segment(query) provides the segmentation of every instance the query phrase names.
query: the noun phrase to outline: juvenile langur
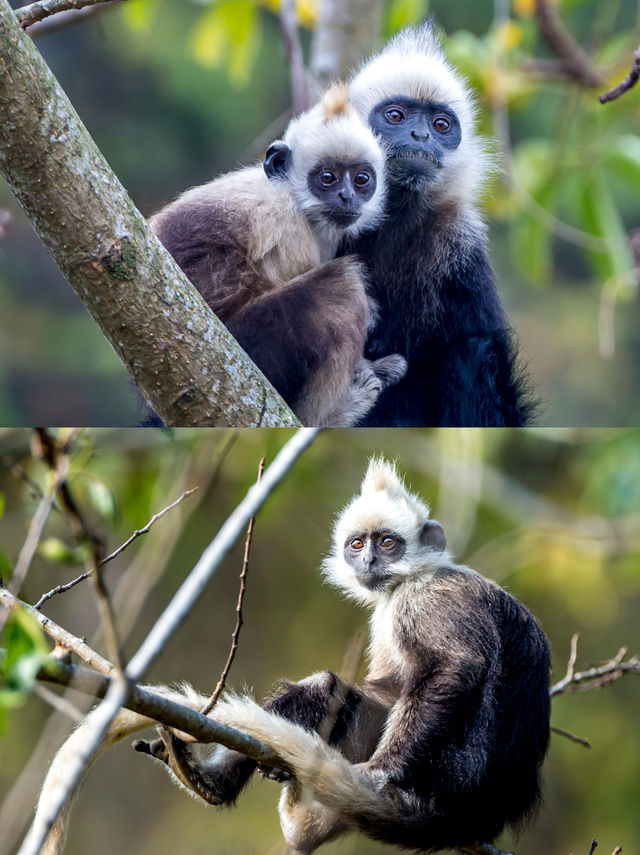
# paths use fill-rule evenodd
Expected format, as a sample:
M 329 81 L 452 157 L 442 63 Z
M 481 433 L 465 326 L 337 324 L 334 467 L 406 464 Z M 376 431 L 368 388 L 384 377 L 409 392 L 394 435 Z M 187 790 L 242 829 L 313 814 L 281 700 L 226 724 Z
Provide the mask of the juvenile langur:
M 364 354 L 373 359 L 398 352 L 407 358 L 408 369 L 403 381 L 383 392 L 364 424 L 372 426 L 517 426 L 528 423 L 536 408 L 518 359 L 513 333 L 498 296 L 487 248 L 486 228 L 477 210 L 478 197 L 492 168 L 485 144 L 475 131 L 475 108 L 469 87 L 447 61 L 430 22 L 414 29 L 405 29 L 354 74 L 348 86 L 352 103 L 386 145 L 388 189 L 385 218 L 375 230 L 345 240 L 345 251 L 357 253 L 366 266 L 371 292 L 381 308 Z
M 375 316 L 375 306 L 367 296 L 362 267 L 355 257 L 334 258 L 341 239 L 356 236 L 380 223 L 384 202 L 384 156 L 373 134 L 349 104 L 346 87 L 337 85 L 327 92 L 319 104 L 291 122 L 282 139 L 269 147 L 263 165 L 241 169 L 186 192 L 151 219 L 152 228 L 203 297 L 303 422 L 308 425 L 352 426 L 364 417 L 386 385 L 401 379 L 407 364 L 395 354 L 373 362 L 362 358 L 367 334 Z
M 455 564 L 446 552 L 444 532 L 419 497 L 407 490 L 392 464 L 380 459 L 372 459 L 359 494 L 344 509 L 335 524 L 332 553 L 323 565 L 326 578 L 350 597 L 371 609 L 368 675 L 360 688 L 326 671 L 285 687 L 263 708 L 249 698 L 233 696 L 219 700 L 211 716 L 270 744 L 296 774 L 284 783 L 280 804 L 281 823 L 286 842 L 299 852 L 311 853 L 322 843 L 354 830 L 392 845 L 430 851 L 492 841 L 506 825 L 519 825 L 535 810 L 540 798 L 540 768 L 549 740 L 549 651 L 545 636 L 531 613 L 500 587 L 469 568 Z M 164 728 L 155 743 L 138 742 L 135 747 L 165 762 L 176 778 L 193 793 L 213 804 L 232 804 L 257 766 L 253 761 L 227 749 L 188 744 Z M 148 724 L 147 719 L 123 711 L 109 738 L 114 741 Z M 43 803 L 64 759 L 66 746 L 56 758 L 43 789 Z M 185 688 L 175 697 L 196 708 L 206 700 Z M 82 726 L 69 741 L 82 742 Z M 59 848 L 50 848 L 45 855 L 57 855 Z

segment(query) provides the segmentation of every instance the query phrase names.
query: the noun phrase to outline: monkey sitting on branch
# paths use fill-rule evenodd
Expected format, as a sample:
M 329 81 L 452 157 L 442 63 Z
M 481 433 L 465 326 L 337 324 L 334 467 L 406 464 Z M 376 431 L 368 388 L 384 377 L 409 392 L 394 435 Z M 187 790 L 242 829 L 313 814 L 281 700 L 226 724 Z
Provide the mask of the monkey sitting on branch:
M 326 579 L 361 604 L 371 607 L 368 675 L 361 686 L 351 685 L 328 670 L 286 685 L 263 708 L 248 697 L 229 696 L 220 700 L 209 715 L 270 745 L 294 774 L 266 773 L 284 782 L 279 808 L 284 839 L 296 851 L 309 854 L 325 842 L 355 830 L 389 844 L 427 852 L 492 842 L 506 825 L 519 826 L 535 811 L 540 799 L 540 768 L 548 746 L 550 727 L 549 648 L 542 630 L 527 609 L 492 581 L 469 568 L 455 564 L 447 554 L 442 526 L 430 519 L 428 507 L 404 486 L 393 465 L 381 459 L 372 459 L 359 494 L 344 509 L 335 524 L 332 553 L 323 565 Z M 136 748 L 160 760 L 190 792 L 215 805 L 232 804 L 258 766 L 254 760 L 224 747 L 188 743 L 164 728 L 154 743 L 138 741 Z M 84 739 L 81 725 L 56 756 L 44 784 L 38 810 L 46 808 L 57 778 Z M 149 719 L 124 709 L 111 727 L 103 748 L 150 724 Z M 199 710 L 208 699 L 185 686 L 180 690 L 154 689 Z M 43 855 L 61 853 L 66 816 L 60 819 L 50 835 Z
M 268 147 L 264 164 L 232 172 L 186 192 L 150 219 L 153 230 L 203 297 L 305 425 L 349 427 L 364 419 L 385 387 L 401 379 L 407 367 L 403 357 L 393 354 L 371 361 L 363 358 L 365 340 L 376 319 L 375 303 L 368 296 L 362 267 L 355 256 L 334 258 L 344 236 L 355 237 L 376 226 L 382 218 L 385 194 L 384 157 L 374 135 L 349 103 L 347 87 L 338 84 L 327 91 L 319 103 L 290 123 L 282 139 Z

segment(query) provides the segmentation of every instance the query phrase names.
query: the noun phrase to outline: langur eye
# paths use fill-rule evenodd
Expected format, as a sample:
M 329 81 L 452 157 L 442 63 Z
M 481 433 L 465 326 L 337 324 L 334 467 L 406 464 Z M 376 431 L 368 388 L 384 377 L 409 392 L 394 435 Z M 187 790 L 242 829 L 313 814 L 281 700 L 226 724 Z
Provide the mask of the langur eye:
M 381 542 L 382 546 L 386 548 L 390 548 L 394 546 L 396 542 L 394 538 L 389 536 L 385 536 L 382 540 Z
M 433 125 L 436 130 L 441 133 L 447 133 L 451 128 L 451 122 L 446 117 L 442 116 L 437 116 L 433 121 Z
M 355 176 L 354 183 L 359 187 L 363 187 L 367 185 L 371 180 L 371 174 L 365 171 L 361 171 Z
M 327 187 L 332 185 L 336 183 L 337 179 L 334 173 L 329 170 L 324 170 L 319 174 L 319 179 L 322 185 Z
M 362 549 L 364 546 L 364 542 L 359 538 L 355 538 L 350 542 L 350 546 L 352 549 L 357 551 Z
M 403 112 L 397 108 L 391 108 L 385 112 L 385 117 L 389 122 L 394 123 L 399 123 L 403 121 L 405 117 Z

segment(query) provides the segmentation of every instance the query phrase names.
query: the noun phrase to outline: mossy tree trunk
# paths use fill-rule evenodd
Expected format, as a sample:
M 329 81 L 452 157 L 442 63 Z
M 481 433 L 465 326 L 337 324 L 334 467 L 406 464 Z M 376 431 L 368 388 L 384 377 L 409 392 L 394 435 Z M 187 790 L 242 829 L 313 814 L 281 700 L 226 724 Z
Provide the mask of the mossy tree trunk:
M 93 142 L 59 84 L 30 39 L 20 27 L 7 0 L 0 0 L 0 169 L 52 257 L 100 327 L 140 389 L 167 425 L 289 426 L 297 423 L 291 411 L 217 318 L 158 241 Z

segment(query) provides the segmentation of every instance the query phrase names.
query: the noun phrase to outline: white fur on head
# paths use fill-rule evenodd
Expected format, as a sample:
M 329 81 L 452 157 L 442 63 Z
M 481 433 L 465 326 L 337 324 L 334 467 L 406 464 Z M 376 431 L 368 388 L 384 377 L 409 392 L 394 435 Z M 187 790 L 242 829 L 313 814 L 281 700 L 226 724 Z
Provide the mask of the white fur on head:
M 401 536 L 405 542 L 406 548 L 403 557 L 394 564 L 394 576 L 400 580 L 416 574 L 417 570 L 430 574 L 446 560 L 441 552 L 435 552 L 421 543 L 421 535 L 424 525 L 429 519 L 429 507 L 418 496 L 407 489 L 394 464 L 381 457 L 374 457 L 370 461 L 360 492 L 342 511 L 334 527 L 333 554 L 323 563 L 323 571 L 329 582 L 344 590 L 349 596 L 365 604 L 375 604 L 380 598 L 380 592 L 369 590 L 357 582 L 353 570 L 344 559 L 343 549 L 347 539 L 354 535 L 383 530 L 390 530 Z
M 327 236 L 339 241 L 346 235 L 352 236 L 376 227 L 383 215 L 385 194 L 385 154 L 375 136 L 348 100 L 348 89 L 342 83 L 330 88 L 316 105 L 291 121 L 282 138 L 292 151 L 292 158 L 287 177 L 292 195 L 297 205 L 307 216 L 314 226 L 318 225 L 317 214 L 321 202 L 310 193 L 307 182 L 308 172 L 321 161 L 335 161 L 347 164 L 365 162 L 370 164 L 376 172 L 377 186 L 373 197 L 363 205 L 361 217 L 353 224 L 344 230 L 320 221 L 321 226 L 330 232 Z
M 459 119 L 461 131 L 461 143 L 454 152 L 448 152 L 445 159 L 445 195 L 457 198 L 462 202 L 473 202 L 492 165 L 484 141 L 475 135 L 475 104 L 467 83 L 447 61 L 431 21 L 415 28 L 405 28 L 388 43 L 380 52 L 365 63 L 352 77 L 349 84 L 350 99 L 362 117 L 367 121 L 372 109 L 383 100 L 398 96 L 445 103 L 454 110 Z

